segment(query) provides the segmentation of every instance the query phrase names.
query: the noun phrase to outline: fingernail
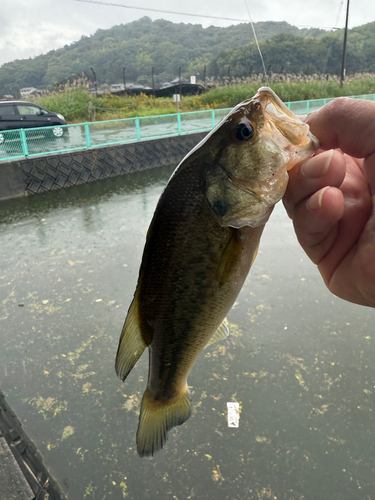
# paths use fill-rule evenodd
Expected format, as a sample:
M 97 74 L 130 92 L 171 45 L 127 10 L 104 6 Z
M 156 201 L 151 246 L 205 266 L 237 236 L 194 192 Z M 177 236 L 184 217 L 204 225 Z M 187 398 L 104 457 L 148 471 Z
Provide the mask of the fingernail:
M 325 175 L 328 169 L 330 164 L 333 157 L 334 151 L 335 150 L 331 149 L 309 159 L 302 165 L 301 170 L 303 175 L 309 178 L 317 178 Z
M 326 187 L 320 190 L 313 195 L 307 200 L 306 205 L 309 210 L 317 210 L 321 208 L 322 206 L 322 200 L 324 193 L 330 186 L 326 186 Z

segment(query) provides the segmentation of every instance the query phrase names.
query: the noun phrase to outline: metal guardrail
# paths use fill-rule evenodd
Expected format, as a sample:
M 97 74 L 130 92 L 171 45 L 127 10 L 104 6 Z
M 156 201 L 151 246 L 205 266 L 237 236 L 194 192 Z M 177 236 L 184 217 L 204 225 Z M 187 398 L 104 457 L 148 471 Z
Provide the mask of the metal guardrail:
M 0 484 L 0 497 L 9 499 L 20 498 L 30 498 L 42 500 L 61 500 L 66 499 L 57 482 L 51 477 L 34 445 L 25 432 L 20 422 L 5 400 L 4 395 L 0 389 L 0 436 L 7 444 L 7 448 L 14 457 L 15 463 L 8 463 L 8 468 L 8 472 L 13 471 L 16 476 L 22 475 L 29 488 L 25 488 L 15 491 L 13 483 Z
M 4 131 L 0 132 L 0 161 L 10 160 L 53 153 L 61 153 L 78 150 L 166 137 L 212 130 L 232 108 L 222 109 L 180 113 L 94 122 L 52 127 L 35 128 Z M 287 102 L 288 108 L 296 114 L 306 114 L 321 107 L 335 98 L 325 98 L 310 100 Z M 375 101 L 375 93 L 350 97 Z

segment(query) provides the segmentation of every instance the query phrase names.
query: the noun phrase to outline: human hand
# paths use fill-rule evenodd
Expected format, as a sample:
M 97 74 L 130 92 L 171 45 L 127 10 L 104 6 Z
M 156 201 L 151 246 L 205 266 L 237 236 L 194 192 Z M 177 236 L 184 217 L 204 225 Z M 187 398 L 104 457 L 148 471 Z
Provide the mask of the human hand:
M 283 201 L 286 209 L 293 222 L 298 240 L 309 257 L 317 266 L 329 290 L 336 295 L 346 300 L 359 304 L 375 307 L 375 212 L 374 208 L 375 196 L 375 102 L 345 98 L 339 98 L 330 102 L 319 110 L 308 115 L 305 121 L 310 125 L 311 131 L 320 141 L 321 148 L 316 155 L 293 168 L 289 173 L 290 177 L 287 189 Z

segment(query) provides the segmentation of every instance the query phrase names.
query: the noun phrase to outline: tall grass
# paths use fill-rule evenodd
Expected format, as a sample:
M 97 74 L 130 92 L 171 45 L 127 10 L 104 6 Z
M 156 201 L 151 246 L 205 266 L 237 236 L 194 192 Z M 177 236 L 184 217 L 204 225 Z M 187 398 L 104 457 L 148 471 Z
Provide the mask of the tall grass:
M 61 113 L 69 123 L 77 119 L 83 119 L 83 122 L 89 118 L 88 106 L 90 97 L 85 88 L 77 88 L 75 89 L 71 89 L 64 92 L 57 92 L 49 93 L 33 99 L 33 102 L 52 111 Z
M 88 93 L 87 85 L 83 82 L 66 87 L 63 91 L 58 91 L 43 95 L 33 99 L 38 104 L 52 111 L 58 112 L 64 115 L 68 123 L 88 122 L 91 118 L 95 121 L 167 114 L 176 113 L 176 108 L 172 98 L 156 98 L 152 96 L 141 95 L 137 96 L 120 96 L 108 94 L 99 97 Z M 274 74 L 267 83 L 279 96 L 285 102 L 321 98 L 368 94 L 375 93 L 375 76 L 371 74 L 355 75 L 345 80 L 344 86 L 340 87 L 339 79 L 334 77 L 327 80 L 317 75 L 310 76 L 292 75 L 278 75 Z M 217 108 L 225 108 L 232 107 L 244 100 L 254 95 L 259 87 L 265 84 L 261 75 L 257 75 L 252 78 L 230 80 L 225 78 L 214 83 L 215 87 L 204 94 L 197 96 L 182 96 L 180 104 L 180 112 Z M 93 106 L 91 117 L 89 110 L 90 100 Z
M 335 77 L 328 79 L 330 80 L 322 79 L 316 75 L 311 76 L 289 75 L 272 75 L 268 83 L 264 82 L 260 74 L 256 80 L 252 79 L 242 79 L 239 85 L 230 85 L 227 79 L 222 80 L 217 87 L 202 96 L 202 104 L 214 107 L 232 107 L 255 94 L 260 85 L 269 85 L 284 102 L 345 96 L 369 94 L 375 93 L 375 76 L 370 74 L 362 74 L 347 78 L 343 87 L 340 87 L 340 83 L 339 78 Z

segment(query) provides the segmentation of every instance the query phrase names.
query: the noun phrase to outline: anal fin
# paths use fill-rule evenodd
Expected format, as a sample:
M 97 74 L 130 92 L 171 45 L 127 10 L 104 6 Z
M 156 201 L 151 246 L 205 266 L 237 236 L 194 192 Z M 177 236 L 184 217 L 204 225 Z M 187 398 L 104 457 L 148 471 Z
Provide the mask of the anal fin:
M 122 331 L 117 352 L 115 368 L 118 377 L 124 381 L 127 376 L 130 372 L 147 346 L 141 334 L 138 310 L 138 301 L 136 296 L 131 303 Z
M 225 339 L 229 336 L 229 323 L 226 317 L 224 319 L 219 327 L 209 341 L 205 347 L 206 348 L 218 341 Z

